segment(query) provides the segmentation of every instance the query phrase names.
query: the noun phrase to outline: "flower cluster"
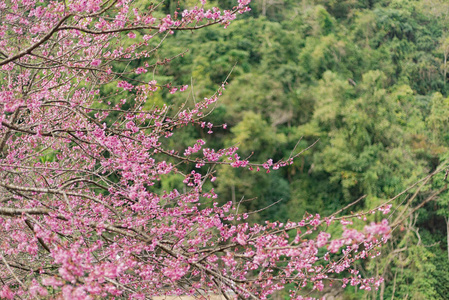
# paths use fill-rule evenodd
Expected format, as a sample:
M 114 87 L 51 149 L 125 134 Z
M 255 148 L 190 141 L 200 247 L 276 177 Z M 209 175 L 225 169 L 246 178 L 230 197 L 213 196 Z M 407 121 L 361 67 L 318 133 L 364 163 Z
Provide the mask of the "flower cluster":
M 217 23 L 227 25 L 238 14 L 249 10 L 249 0 L 238 0 L 233 10 L 205 9 L 206 1 L 201 0 L 201 6 L 157 19 L 159 4 L 140 9 L 130 1 L 87 0 L 81 1 L 0 1 L 0 60 L 0 176 L 0 297 L 7 299 L 55 298 L 76 299 L 114 298 L 144 299 L 160 295 L 194 295 L 199 292 L 233 293 L 243 298 L 264 299 L 291 284 L 297 285 L 292 298 L 300 299 L 299 291 L 305 287 L 322 290 L 332 275 L 350 269 L 354 260 L 368 257 L 379 241 L 387 239 L 391 231 L 387 222 L 366 226 L 364 231 L 345 228 L 341 236 L 332 236 L 321 228 L 334 222 L 317 215 L 307 215 L 301 222 L 247 224 L 248 213 L 240 214 L 232 202 L 220 205 L 212 185 L 216 177 L 205 165 L 223 164 L 236 168 L 262 169 L 268 171 L 292 164 L 294 156 L 277 162 L 270 159 L 259 165 L 239 156 L 237 147 L 218 149 L 205 148 L 205 141 L 199 140 L 182 150 L 169 148 L 166 143 L 181 126 L 196 126 L 211 134 L 215 125 L 201 118 L 208 114 L 224 89 L 224 83 L 213 96 L 176 111 L 165 105 L 145 105 L 159 88 L 167 88 L 169 92 L 185 91 L 188 85 L 161 85 L 155 80 L 139 80 L 146 73 L 151 74 L 158 65 L 168 63 L 170 59 L 158 61 L 149 42 L 155 36 L 180 30 L 194 30 Z M 353 273 L 343 282 L 366 289 L 378 287 L 379 279 L 364 279 Z M 120 65 L 130 61 L 142 64 L 134 69 L 119 70 Z M 165 183 L 181 176 L 176 189 Z M 186 175 L 181 166 L 190 165 Z

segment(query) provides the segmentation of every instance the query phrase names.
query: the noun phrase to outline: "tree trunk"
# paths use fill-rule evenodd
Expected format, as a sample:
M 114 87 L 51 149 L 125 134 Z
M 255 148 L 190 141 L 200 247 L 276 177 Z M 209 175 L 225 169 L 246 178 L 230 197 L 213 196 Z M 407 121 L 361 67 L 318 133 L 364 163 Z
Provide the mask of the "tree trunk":
M 446 225 L 447 233 L 447 245 L 448 259 L 449 261 L 449 217 L 446 218 L 445 216 Z

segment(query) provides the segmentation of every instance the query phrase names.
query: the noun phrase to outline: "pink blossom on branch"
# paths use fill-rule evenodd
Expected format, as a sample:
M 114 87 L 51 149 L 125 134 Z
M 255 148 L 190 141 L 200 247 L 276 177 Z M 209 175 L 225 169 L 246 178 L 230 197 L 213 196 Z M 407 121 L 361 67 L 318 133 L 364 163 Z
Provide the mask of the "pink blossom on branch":
M 93 61 L 92 59 L 91 65 L 95 67 L 100 65 L 101 64 L 101 60 L 99 59 L 94 59 Z
M 180 152 L 165 147 L 163 140 L 172 138 L 173 131 L 185 126 L 197 126 L 212 134 L 214 125 L 203 120 L 224 89 L 225 83 L 211 96 L 178 111 L 164 105 L 147 109 L 146 102 L 160 88 L 169 88 L 171 92 L 187 90 L 187 86 L 159 85 L 154 79 L 147 83 L 130 79 L 129 74 L 151 73 L 159 62 L 147 42 L 160 32 L 196 29 L 218 23 L 227 26 L 238 14 L 249 10 L 249 0 L 237 0 L 234 10 L 198 7 L 184 10 L 181 17 L 167 15 L 159 19 L 154 18 L 156 6 L 140 12 L 131 1 L 13 1 L 1 1 L 0 47 L 4 57 L 0 62 L 0 176 L 0 278 L 2 283 L 0 297 L 8 299 L 19 297 L 25 299 L 44 297 L 74 299 L 113 298 L 143 299 L 159 295 L 192 295 L 198 290 L 217 293 L 233 292 L 243 298 L 264 299 L 293 282 L 300 290 L 305 287 L 322 290 L 332 275 L 350 269 L 355 259 L 366 258 L 379 242 L 388 238 L 390 230 L 387 222 L 367 226 L 363 232 L 345 228 L 342 236 L 332 237 L 321 229 L 323 224 L 329 225 L 333 220 L 310 215 L 298 222 L 254 224 L 243 223 L 249 214 L 239 214 L 232 203 L 203 205 L 219 197 L 212 188 L 206 189 L 205 183 L 217 179 L 207 166 L 223 163 L 232 167 L 273 170 L 292 164 L 295 157 L 276 162 L 269 158 L 260 165 L 239 156 L 237 147 L 218 149 L 205 148 L 205 141 L 199 140 Z M 184 177 L 184 190 L 165 190 L 159 193 L 156 188 L 170 173 Z M 366 288 L 377 288 L 379 279 L 361 279 L 354 274 L 345 282 Z M 134 70 L 117 70 L 117 61 L 145 61 Z M 99 86 L 107 83 L 114 95 L 121 99 L 116 103 L 100 93 Z M 185 175 L 179 166 L 184 163 L 196 168 Z M 143 38 L 143 43 L 136 38 L 137 31 Z M 292 298 L 301 298 L 293 291 Z M 355 253 L 359 246 L 364 250 Z

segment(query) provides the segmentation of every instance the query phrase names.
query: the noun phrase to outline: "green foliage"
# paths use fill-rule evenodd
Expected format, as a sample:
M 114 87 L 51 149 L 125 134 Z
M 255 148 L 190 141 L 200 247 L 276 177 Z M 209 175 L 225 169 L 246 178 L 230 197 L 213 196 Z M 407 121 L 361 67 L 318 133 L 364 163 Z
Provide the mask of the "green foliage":
M 244 113 L 242 121 L 230 130 L 234 134 L 234 138 L 230 141 L 234 145 L 238 145 L 242 155 L 248 156 L 254 148 L 258 157 L 270 157 L 274 154 L 272 152 L 275 146 L 282 146 L 286 141 L 285 135 L 276 133 L 275 128 L 271 127 L 260 115 L 250 111 Z

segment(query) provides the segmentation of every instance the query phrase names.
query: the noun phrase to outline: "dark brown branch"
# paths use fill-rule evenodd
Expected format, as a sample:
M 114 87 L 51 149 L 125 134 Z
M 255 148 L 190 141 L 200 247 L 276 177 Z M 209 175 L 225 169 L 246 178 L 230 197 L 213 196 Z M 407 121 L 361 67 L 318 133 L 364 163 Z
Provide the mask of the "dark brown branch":
M 37 238 L 38 241 L 45 250 L 50 253 L 51 252 L 49 248 L 45 243 L 42 238 L 38 237 Z M 29 220 L 25 220 L 26 225 L 28 226 L 35 236 L 35 234 L 34 229 L 30 221 Z
M 56 31 L 69 30 L 77 30 L 85 33 L 97 35 L 110 34 L 135 30 L 159 30 L 159 26 L 137 26 L 107 30 L 103 31 L 91 30 L 86 28 L 75 26 L 62 26 L 58 28 L 57 27 Z M 178 31 L 187 30 L 192 31 L 190 30 L 195 30 L 214 25 L 219 23 L 222 21 L 213 21 L 215 22 L 210 22 L 206 24 L 188 27 L 171 27 L 166 30 L 174 30 Z

